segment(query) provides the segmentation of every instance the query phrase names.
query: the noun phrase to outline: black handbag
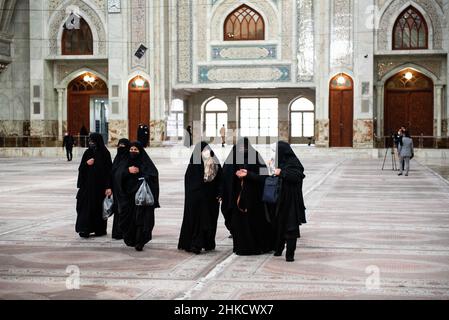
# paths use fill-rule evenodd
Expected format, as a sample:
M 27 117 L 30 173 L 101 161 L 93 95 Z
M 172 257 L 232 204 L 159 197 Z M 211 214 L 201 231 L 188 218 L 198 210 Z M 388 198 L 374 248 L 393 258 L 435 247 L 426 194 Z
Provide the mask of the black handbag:
M 275 176 L 270 176 L 265 179 L 262 201 L 266 203 L 273 204 L 277 203 L 279 195 L 279 177 Z

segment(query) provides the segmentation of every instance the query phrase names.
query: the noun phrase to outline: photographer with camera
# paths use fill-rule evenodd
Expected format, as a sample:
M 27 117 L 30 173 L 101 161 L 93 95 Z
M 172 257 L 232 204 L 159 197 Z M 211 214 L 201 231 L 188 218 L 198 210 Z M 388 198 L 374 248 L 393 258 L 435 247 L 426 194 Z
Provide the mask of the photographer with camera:
M 406 130 L 405 126 L 402 126 L 398 131 L 397 133 L 392 135 L 392 137 L 394 141 L 395 147 L 396 147 L 398 151 L 398 155 L 401 160 L 400 159 L 401 170 L 403 171 L 405 167 L 405 161 L 404 159 L 400 157 L 400 151 L 399 151 L 403 144 L 403 138 L 407 129 Z

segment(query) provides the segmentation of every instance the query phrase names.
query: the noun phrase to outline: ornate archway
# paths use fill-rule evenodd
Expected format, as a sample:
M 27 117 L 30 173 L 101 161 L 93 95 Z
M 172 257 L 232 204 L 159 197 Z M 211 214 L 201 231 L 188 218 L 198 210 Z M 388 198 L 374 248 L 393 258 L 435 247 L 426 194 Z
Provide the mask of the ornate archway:
M 107 100 L 108 96 L 108 88 L 106 83 L 100 78 L 88 73 L 86 73 L 77 77 L 68 84 L 67 90 L 67 112 L 68 130 L 72 135 L 76 136 L 80 135 L 81 129 L 84 127 L 88 132 L 93 129 L 91 123 L 91 102 L 92 98 L 104 99 L 103 101 Z

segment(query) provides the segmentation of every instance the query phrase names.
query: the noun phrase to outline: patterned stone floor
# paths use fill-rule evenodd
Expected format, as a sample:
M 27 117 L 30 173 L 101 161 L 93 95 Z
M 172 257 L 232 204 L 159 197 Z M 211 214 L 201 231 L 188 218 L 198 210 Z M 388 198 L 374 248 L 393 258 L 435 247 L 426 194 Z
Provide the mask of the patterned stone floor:
M 83 240 L 74 233 L 76 178 L 79 156 L 72 164 L 58 158 L 22 159 L 0 158 L 0 299 L 449 299 L 449 183 L 438 174 L 447 175 L 449 164 L 446 160 L 412 161 L 412 170 L 409 177 L 399 177 L 390 170 L 381 171 L 382 159 L 347 159 L 340 157 L 300 157 L 306 169 L 304 190 L 309 223 L 301 228 L 302 237 L 298 244 L 295 263 L 286 263 L 285 258 L 268 255 L 241 258 L 232 254 L 232 242 L 220 216 L 216 251 L 198 256 L 179 251 L 176 247 L 181 223 L 183 206 L 183 177 L 189 150 L 169 149 L 153 149 L 149 152 L 160 170 L 161 180 L 161 209 L 157 211 L 154 238 L 141 253 L 108 236 Z M 218 148 L 219 157 L 223 159 L 229 150 Z M 79 271 L 79 290 L 75 285 Z

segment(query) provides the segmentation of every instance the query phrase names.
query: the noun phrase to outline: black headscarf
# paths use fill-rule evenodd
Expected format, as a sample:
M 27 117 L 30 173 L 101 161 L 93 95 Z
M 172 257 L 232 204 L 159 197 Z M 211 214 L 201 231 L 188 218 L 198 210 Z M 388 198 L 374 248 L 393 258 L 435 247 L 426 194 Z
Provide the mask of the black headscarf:
M 96 149 L 98 150 L 102 150 L 106 149 L 106 148 L 102 135 L 98 133 L 91 133 L 89 136 L 89 142 L 94 142 L 96 145 Z
M 225 164 L 229 165 L 233 165 L 235 167 L 244 168 L 246 169 L 253 168 L 265 167 L 266 165 L 264 161 L 260 155 L 252 146 L 248 138 L 244 136 L 244 138 L 239 139 L 236 145 L 234 145 L 231 152 L 226 159 Z
M 130 147 L 130 142 L 128 139 L 124 138 L 123 138 L 119 140 L 117 147 L 117 154 L 113 162 L 112 169 L 113 171 L 117 170 L 120 165 L 121 162 L 127 158 L 129 149 Z M 125 147 L 120 147 L 121 144 L 125 145 L 123 146 Z
M 95 169 L 95 175 L 99 177 L 102 182 L 101 188 L 105 189 L 110 188 L 111 184 L 111 178 L 110 180 L 111 170 L 111 158 L 110 153 L 106 147 L 104 143 L 102 135 L 97 133 L 91 133 L 89 136 L 89 142 L 95 143 L 95 147 L 86 149 L 84 153 L 79 167 L 80 175 L 78 179 L 78 188 L 86 179 L 82 178 L 86 173 L 84 169 Z M 93 158 L 94 160 L 94 165 L 90 167 L 86 165 L 86 161 Z M 88 183 L 93 183 L 91 182 L 85 182 Z
M 145 178 L 154 177 L 158 177 L 158 171 L 156 167 L 151 159 L 148 155 L 140 142 L 137 141 L 130 143 L 129 148 L 133 147 L 137 147 L 139 150 L 139 155 L 135 158 L 131 158 L 129 155 L 128 162 L 128 166 L 134 166 L 139 167 L 142 174 Z
M 302 174 L 304 172 L 304 168 L 300 161 L 291 147 L 289 143 L 283 141 L 279 141 L 276 145 L 276 158 L 275 160 L 276 166 L 282 170 L 286 168 L 287 167 L 298 167 Z M 305 177 L 304 173 L 303 175 L 303 179 Z
M 106 160 L 111 158 L 110 153 L 106 147 L 101 134 L 97 133 L 91 133 L 89 136 L 88 143 L 94 143 L 95 147 L 91 148 L 89 147 L 85 152 L 82 158 L 86 157 L 87 159 L 86 161 L 91 158 L 94 158 L 97 163 L 99 162 L 102 163 Z

